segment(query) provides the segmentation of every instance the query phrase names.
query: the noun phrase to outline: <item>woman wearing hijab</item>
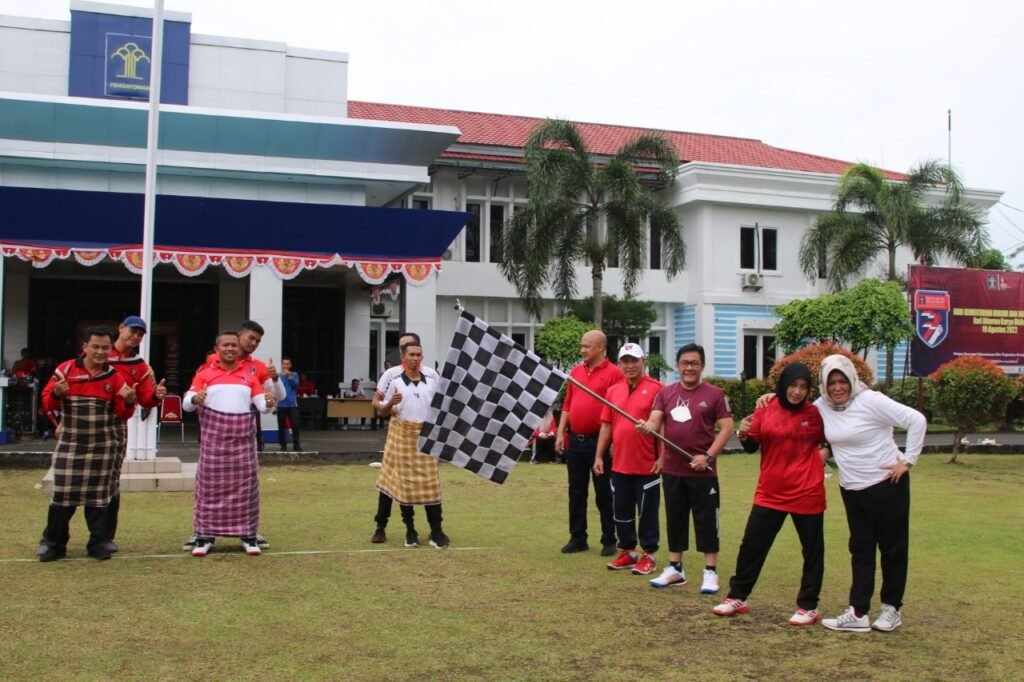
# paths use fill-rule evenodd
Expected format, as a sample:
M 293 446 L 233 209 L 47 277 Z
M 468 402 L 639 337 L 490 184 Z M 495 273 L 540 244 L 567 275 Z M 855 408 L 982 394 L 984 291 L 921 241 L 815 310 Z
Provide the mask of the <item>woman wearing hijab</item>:
M 823 620 L 823 625 L 831 630 L 854 632 L 891 631 L 902 625 L 901 608 L 907 579 L 909 532 L 910 486 L 909 471 L 921 453 L 927 422 L 920 413 L 864 386 L 859 380 L 852 362 L 843 355 L 830 355 L 822 362 L 820 373 L 822 395 L 815 403 L 822 417 L 826 437 L 839 470 L 839 480 L 849 528 L 852 577 L 849 608 L 837 617 Z M 868 615 L 874 588 L 876 553 L 880 553 L 882 577 L 880 616 L 870 625 Z M 893 438 L 894 426 L 907 430 L 905 452 L 901 453 Z
M 800 588 L 796 599 L 797 609 L 788 622 L 797 626 L 812 625 L 821 619 L 817 607 L 824 571 L 824 538 L 823 525 L 826 502 L 824 483 L 824 461 L 828 451 L 821 449 L 824 438 L 822 419 L 817 408 L 807 401 L 811 385 L 811 372 L 803 363 L 793 363 L 785 368 L 776 387 L 776 399 L 757 409 L 740 423 L 738 435 L 746 451 L 761 450 L 761 472 L 738 557 L 735 575 L 731 579 L 727 598 L 712 610 L 718 616 L 732 616 L 750 611 L 747 600 L 755 585 L 770 549 L 787 516 L 791 517 L 802 546 L 803 568 Z

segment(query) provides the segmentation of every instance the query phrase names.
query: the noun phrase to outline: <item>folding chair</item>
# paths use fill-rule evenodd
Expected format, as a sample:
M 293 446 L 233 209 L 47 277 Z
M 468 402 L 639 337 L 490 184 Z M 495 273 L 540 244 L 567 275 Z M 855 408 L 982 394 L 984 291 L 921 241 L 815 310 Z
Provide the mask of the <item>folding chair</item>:
M 184 427 L 182 411 L 182 400 L 180 396 L 167 394 L 162 400 L 160 410 L 160 416 L 158 424 L 161 428 L 164 424 L 179 424 L 181 431 L 181 442 L 185 443 L 184 434 Z

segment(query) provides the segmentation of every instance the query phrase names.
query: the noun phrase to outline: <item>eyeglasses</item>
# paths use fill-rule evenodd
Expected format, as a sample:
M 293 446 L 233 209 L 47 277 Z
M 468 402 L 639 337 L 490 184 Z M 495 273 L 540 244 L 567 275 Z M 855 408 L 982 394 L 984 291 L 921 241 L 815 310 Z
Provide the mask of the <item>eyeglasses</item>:
M 702 363 L 699 361 L 679 361 L 679 365 L 683 367 L 689 367 L 694 368 L 701 367 Z

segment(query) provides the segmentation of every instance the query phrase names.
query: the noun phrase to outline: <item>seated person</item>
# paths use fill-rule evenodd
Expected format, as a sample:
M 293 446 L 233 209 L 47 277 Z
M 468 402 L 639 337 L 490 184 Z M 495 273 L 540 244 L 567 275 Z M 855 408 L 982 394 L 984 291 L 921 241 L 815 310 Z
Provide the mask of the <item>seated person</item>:
M 363 400 L 368 400 L 369 398 L 361 387 L 361 380 L 355 377 L 348 388 L 343 391 L 342 396 L 344 399 Z M 347 428 L 348 424 L 348 418 L 344 418 L 343 423 L 343 428 Z M 366 419 L 361 417 L 361 426 L 365 427 L 366 423 Z
M 21 351 L 21 358 L 13 363 L 12 368 L 12 376 L 19 377 L 35 376 L 37 367 L 37 364 L 32 357 L 28 348 L 23 348 Z
M 300 374 L 300 381 L 296 391 L 297 397 L 306 397 L 313 396 L 317 391 L 315 384 L 304 374 Z

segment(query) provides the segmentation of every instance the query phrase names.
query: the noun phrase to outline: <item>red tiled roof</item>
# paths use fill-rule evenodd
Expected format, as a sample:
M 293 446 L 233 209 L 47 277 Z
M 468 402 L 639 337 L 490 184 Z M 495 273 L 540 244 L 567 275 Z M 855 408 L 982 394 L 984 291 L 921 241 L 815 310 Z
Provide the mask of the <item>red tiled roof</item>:
M 673 131 L 666 131 L 605 124 L 577 123 L 591 152 L 602 155 L 613 155 L 624 144 L 641 133 L 661 132 L 674 144 L 682 161 L 698 161 L 787 170 L 824 173 L 840 175 L 852 162 L 778 148 L 753 139 Z M 533 129 L 545 119 L 529 117 L 356 101 L 348 101 L 348 113 L 350 118 L 454 126 L 463 132 L 457 143 L 468 145 L 483 145 L 522 149 Z M 514 157 L 506 159 L 499 156 L 458 154 L 446 151 L 442 156 L 454 158 L 484 158 L 517 162 Z M 886 173 L 891 177 L 903 177 L 895 173 Z

